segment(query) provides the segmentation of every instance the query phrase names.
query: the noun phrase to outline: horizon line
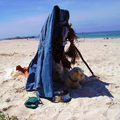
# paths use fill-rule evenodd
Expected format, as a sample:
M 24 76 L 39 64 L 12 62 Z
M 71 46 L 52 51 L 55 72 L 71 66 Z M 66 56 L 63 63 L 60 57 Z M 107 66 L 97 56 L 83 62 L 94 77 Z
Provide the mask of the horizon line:
M 88 33 L 101 32 L 109 32 L 116 31 L 120 31 L 120 30 L 108 30 L 104 31 L 96 31 L 88 32 L 90 31 L 86 32 L 76 32 L 76 34 L 79 33 Z

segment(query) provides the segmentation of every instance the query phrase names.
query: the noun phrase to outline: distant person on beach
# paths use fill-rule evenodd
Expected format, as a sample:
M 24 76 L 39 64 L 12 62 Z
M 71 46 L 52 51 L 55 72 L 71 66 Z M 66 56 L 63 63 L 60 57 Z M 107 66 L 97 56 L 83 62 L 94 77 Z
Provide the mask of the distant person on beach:
M 108 37 L 105 39 L 110 39 Z

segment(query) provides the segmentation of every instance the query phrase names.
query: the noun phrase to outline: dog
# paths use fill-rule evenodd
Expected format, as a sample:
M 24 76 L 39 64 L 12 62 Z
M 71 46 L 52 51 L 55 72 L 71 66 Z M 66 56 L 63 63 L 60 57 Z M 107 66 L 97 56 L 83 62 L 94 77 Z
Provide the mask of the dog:
M 63 72 L 63 67 L 61 62 L 59 63 L 57 63 L 53 61 L 53 69 L 52 76 L 53 82 L 58 82 L 63 83 L 64 81 L 62 76 Z
M 71 69 L 65 77 L 64 84 L 65 87 L 73 89 L 82 89 L 82 86 L 81 85 L 88 83 L 86 82 L 91 82 L 97 80 L 98 80 L 98 78 L 94 76 L 92 76 L 88 77 L 88 76 L 84 74 L 84 72 L 81 68 L 77 67 L 73 67 L 75 68 Z
M 76 88 L 81 89 L 82 88 L 80 84 L 79 85 L 79 81 L 82 81 L 84 77 L 84 73 L 82 72 L 84 72 L 81 68 L 77 67 L 75 67 L 69 71 L 68 74 L 66 74 L 64 81 L 64 86 L 68 88 L 74 89 L 78 89 Z
M 53 61 L 53 71 L 52 76 L 53 82 L 58 82 L 63 84 L 64 83 L 64 79 L 69 70 L 68 68 L 64 67 L 63 66 L 61 60 L 60 63 L 57 63 Z

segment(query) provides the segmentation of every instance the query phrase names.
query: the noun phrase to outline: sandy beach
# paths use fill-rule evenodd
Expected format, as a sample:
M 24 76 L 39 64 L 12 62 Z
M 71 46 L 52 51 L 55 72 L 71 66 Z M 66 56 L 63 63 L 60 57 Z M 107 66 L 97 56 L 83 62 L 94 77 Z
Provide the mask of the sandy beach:
M 120 63 L 120 38 L 116 39 L 84 39 L 80 38 L 75 44 L 82 54 L 84 58 L 93 71 L 95 75 L 100 77 L 98 81 L 91 82 L 85 84 L 81 90 L 71 90 L 71 94 L 72 98 L 70 102 L 66 103 L 54 103 L 46 99 L 40 98 L 45 105 L 40 105 L 35 109 L 29 109 L 24 106 L 25 101 L 30 97 L 36 96 L 35 92 L 27 92 L 24 87 L 25 87 L 26 79 L 24 76 L 20 75 L 15 78 L 5 78 L 6 73 L 5 70 L 10 68 L 14 68 L 18 65 L 21 65 L 23 67 L 27 67 L 35 55 L 37 50 L 39 41 L 35 40 L 17 40 L 19 39 L 13 40 L 1 40 L 0 43 L 0 110 L 4 110 L 4 113 L 9 114 L 10 116 L 14 115 L 18 117 L 18 119 L 23 120 L 40 120 L 38 119 L 47 120 L 120 120 Z M 88 76 L 92 75 L 84 64 L 80 58 L 75 65 L 83 69 L 85 74 Z

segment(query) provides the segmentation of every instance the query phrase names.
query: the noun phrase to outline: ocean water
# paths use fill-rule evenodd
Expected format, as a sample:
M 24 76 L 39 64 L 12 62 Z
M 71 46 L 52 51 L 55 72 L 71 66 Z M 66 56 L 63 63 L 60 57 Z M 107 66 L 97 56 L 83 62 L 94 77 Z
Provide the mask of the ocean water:
M 108 31 L 94 32 L 88 32 L 76 33 L 76 36 L 80 38 L 120 38 L 120 30 L 116 31 Z

